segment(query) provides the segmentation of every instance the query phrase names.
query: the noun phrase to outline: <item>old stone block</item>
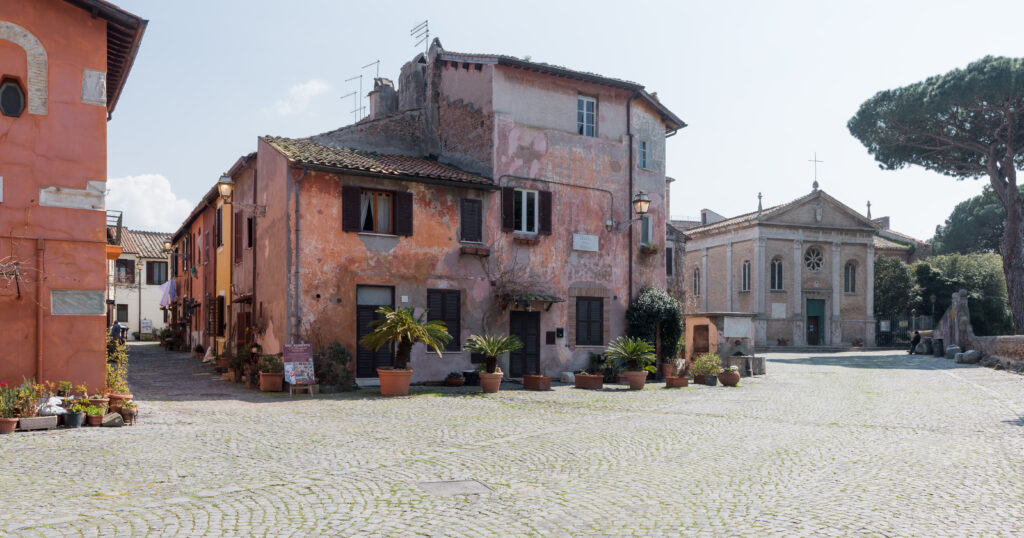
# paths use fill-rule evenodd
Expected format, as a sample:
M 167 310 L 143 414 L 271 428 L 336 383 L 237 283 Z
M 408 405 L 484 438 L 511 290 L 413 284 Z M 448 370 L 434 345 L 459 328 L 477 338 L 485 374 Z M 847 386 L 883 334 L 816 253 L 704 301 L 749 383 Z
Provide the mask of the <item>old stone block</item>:
M 960 353 L 961 351 L 960 347 L 955 345 L 951 345 L 946 347 L 945 358 L 951 360 L 955 358 L 955 354 Z
M 124 425 L 123 417 L 118 413 L 108 413 L 103 416 L 102 425 L 104 427 L 120 427 Z
M 965 354 L 961 352 L 962 353 L 955 353 L 954 355 L 954 359 L 956 363 L 964 363 L 963 359 Z
M 977 364 L 980 360 L 982 356 L 981 352 L 976 350 L 969 350 L 959 355 L 963 355 L 957 361 L 958 363 L 971 364 Z

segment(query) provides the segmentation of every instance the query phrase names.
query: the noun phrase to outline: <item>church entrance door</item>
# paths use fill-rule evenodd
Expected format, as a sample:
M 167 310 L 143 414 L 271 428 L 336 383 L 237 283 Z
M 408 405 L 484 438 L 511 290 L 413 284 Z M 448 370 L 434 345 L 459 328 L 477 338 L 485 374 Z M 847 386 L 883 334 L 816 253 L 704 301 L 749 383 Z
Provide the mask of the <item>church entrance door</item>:
M 821 345 L 822 324 L 824 319 L 825 300 L 809 300 L 807 302 L 807 320 L 806 324 L 807 334 L 807 345 Z

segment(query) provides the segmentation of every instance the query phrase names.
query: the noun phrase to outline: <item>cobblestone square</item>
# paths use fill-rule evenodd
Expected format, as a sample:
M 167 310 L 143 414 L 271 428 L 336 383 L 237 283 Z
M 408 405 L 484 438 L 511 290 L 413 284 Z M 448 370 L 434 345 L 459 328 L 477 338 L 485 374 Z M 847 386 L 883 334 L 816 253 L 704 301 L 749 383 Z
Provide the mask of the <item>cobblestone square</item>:
M 27 433 L 0 436 L 0 536 L 249 535 L 468 536 L 489 535 L 790 536 L 857 535 L 886 536 L 1024 535 L 1024 377 L 929 357 L 873 352 L 826 355 L 768 354 L 768 376 L 743 380 L 739 388 L 695 386 L 672 390 L 657 382 L 636 393 L 616 384 L 597 392 L 559 386 L 549 392 L 529 392 L 507 383 L 499 394 L 482 395 L 477 388 L 415 387 L 410 398 L 380 398 L 370 387 L 348 394 L 315 396 L 260 393 L 213 377 L 209 367 L 183 353 L 167 353 L 152 345 L 132 345 L 132 389 L 141 406 L 138 426 Z M 417 483 L 476 479 L 493 492 L 453 495 L 427 491 Z

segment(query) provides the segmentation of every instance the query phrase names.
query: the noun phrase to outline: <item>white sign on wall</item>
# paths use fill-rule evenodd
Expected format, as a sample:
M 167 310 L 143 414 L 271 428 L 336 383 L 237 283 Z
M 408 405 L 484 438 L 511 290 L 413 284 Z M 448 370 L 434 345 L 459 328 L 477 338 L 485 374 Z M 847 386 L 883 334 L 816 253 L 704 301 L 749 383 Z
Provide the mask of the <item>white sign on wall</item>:
M 153 330 L 152 321 L 144 318 L 141 322 L 141 334 L 152 334 Z
M 771 319 L 786 319 L 786 303 L 771 303 Z
M 751 319 L 746 317 L 736 318 L 726 317 L 724 327 L 724 336 L 727 338 L 747 338 L 751 337 Z
M 591 251 L 595 252 L 599 251 L 599 237 L 594 235 L 578 234 L 573 234 L 573 249 L 583 251 Z

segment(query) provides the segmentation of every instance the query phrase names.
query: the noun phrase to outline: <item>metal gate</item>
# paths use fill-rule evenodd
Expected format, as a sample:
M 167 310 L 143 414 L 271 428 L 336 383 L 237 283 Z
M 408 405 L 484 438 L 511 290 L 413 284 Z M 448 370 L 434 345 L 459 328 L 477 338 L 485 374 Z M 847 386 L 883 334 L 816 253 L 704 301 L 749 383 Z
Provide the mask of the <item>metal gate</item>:
M 932 330 L 934 325 L 932 318 L 927 316 L 894 315 L 896 316 L 876 316 L 876 344 L 880 347 L 909 347 L 914 331 Z

